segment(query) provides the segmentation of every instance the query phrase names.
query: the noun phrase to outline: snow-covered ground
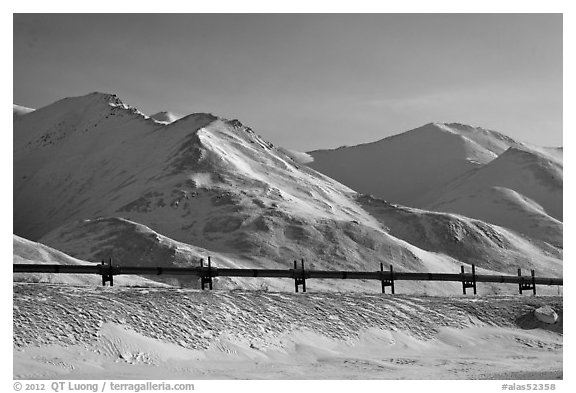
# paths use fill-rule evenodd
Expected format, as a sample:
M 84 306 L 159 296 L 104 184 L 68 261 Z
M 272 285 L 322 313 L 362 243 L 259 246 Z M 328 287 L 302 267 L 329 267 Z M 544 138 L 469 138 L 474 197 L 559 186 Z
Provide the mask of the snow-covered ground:
M 300 294 L 254 291 L 204 291 L 176 289 L 76 287 L 41 284 L 14 284 L 14 379 L 247 379 L 426 379 L 527 378 L 536 376 L 540 379 L 562 378 L 563 314 L 562 297 L 498 296 L 478 297 L 426 297 L 356 293 L 312 293 Z M 550 305 L 559 315 L 558 323 L 549 325 L 536 320 L 533 311 L 544 305 Z

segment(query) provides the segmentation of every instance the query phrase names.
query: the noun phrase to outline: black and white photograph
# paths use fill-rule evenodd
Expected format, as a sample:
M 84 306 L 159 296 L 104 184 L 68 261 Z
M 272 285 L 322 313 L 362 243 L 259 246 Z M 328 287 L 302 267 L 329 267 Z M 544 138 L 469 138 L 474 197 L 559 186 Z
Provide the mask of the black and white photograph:
M 179 381 L 179 391 L 205 390 L 191 384 L 203 380 L 503 380 L 502 390 L 558 390 L 563 376 L 563 27 L 563 12 L 449 13 L 331 13 L 217 12 L 143 13 L 137 8 L 118 14 L 112 6 L 99 13 L 62 13 L 57 6 L 52 13 L 13 12 L 12 16 L 13 66 L 12 199 L 12 380 L 17 381 L 75 381 L 66 392 L 86 381 Z

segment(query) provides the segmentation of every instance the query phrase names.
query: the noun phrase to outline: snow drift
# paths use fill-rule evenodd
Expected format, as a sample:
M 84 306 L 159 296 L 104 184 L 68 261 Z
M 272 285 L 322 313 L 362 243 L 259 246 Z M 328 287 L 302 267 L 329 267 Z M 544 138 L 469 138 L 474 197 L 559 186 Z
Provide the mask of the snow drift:
M 167 289 L 77 288 L 58 286 L 14 284 L 14 378 L 33 379 L 264 379 L 458 379 L 497 378 L 504 374 L 521 379 L 518 372 L 562 375 L 562 299 L 545 297 L 441 297 L 389 296 L 353 293 L 337 293 L 299 294 L 256 291 L 203 291 Z M 553 326 L 539 322 L 534 316 L 534 310 L 547 304 L 558 311 L 558 320 Z

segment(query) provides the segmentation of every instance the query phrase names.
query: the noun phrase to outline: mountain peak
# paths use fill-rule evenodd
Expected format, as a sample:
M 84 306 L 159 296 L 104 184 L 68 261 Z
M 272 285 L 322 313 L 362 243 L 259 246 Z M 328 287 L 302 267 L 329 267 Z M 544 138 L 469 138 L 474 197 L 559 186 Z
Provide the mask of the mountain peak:
M 452 134 L 459 134 L 456 129 L 452 128 L 450 123 L 435 122 L 431 122 L 424 125 L 412 131 L 418 130 L 425 131 L 440 131 Z
M 373 194 L 393 202 L 415 207 L 425 207 L 428 195 L 448 181 L 490 162 L 511 147 L 523 148 L 523 144 L 497 132 L 460 123 L 431 122 L 417 128 L 370 143 L 338 149 L 310 152 L 314 160 L 307 165 L 341 182 L 362 193 Z M 387 173 L 382 168 L 395 168 Z
M 113 106 L 127 106 L 117 95 L 113 93 L 109 93 L 99 92 L 95 91 L 84 96 L 82 98 L 93 99 L 107 103 Z
M 118 96 L 114 93 L 109 93 L 103 92 L 95 91 L 88 94 L 86 95 L 89 96 L 93 96 L 104 97 L 108 99 L 114 98 L 118 98 Z
M 25 116 L 20 116 L 18 121 L 19 127 L 26 131 L 14 133 L 14 149 L 35 149 L 59 145 L 72 136 L 86 135 L 95 130 L 128 129 L 126 121 L 135 122 L 134 128 L 143 123 L 148 123 L 150 128 L 157 128 L 157 124 L 135 108 L 124 104 L 116 94 L 94 92 L 83 96 L 69 97 L 65 98 L 31 112 Z

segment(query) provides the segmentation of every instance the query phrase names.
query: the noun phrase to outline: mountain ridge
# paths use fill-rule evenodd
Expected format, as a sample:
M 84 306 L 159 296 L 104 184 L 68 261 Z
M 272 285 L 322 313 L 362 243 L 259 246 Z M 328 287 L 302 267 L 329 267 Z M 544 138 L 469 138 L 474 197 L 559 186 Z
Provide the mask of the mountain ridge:
M 436 123 L 429 123 L 421 127 L 371 143 L 333 150 L 308 152 L 314 160 L 307 165 L 349 186 L 359 192 L 376 195 L 392 202 L 415 207 L 423 207 L 425 203 L 425 196 L 432 188 L 437 187 L 468 171 L 479 167 L 494 159 L 497 155 L 474 140 L 465 137 Z
M 315 159 L 307 165 L 324 173 L 362 193 L 374 195 L 392 202 L 421 209 L 459 214 L 503 226 L 528 236 L 547 241 L 562 247 L 562 148 L 542 148 L 519 142 L 496 131 L 454 123 L 430 123 L 424 126 L 368 144 L 364 144 L 328 151 L 317 151 L 308 153 Z M 464 141 L 460 144 L 447 142 Z M 469 182 L 467 186 L 457 184 Z
M 123 246 L 115 240 L 120 230 L 137 243 L 144 233 L 154 232 L 168 239 L 165 244 L 177 242 L 225 256 L 244 267 L 289 266 L 293 260 L 303 258 L 311 262 L 311 268 L 369 270 L 381 262 L 394 263 L 400 271 L 452 271 L 470 262 L 448 248 L 452 229 L 448 226 L 438 226 L 447 236 L 434 243 L 413 244 L 416 240 L 405 236 L 405 228 L 390 229 L 386 221 L 395 219 L 402 207 L 393 207 L 391 211 L 375 215 L 358 201 L 358 191 L 304 165 L 285 149 L 276 147 L 237 120 L 228 120 L 209 114 L 191 114 L 169 124 L 158 123 L 123 103 L 113 95 L 95 94 L 67 100 L 65 105 L 44 107 L 15 123 L 15 132 L 20 138 L 14 149 L 14 226 L 16 234 L 45 241 L 65 251 L 80 250 L 83 243 L 87 245 L 83 259 L 91 255 L 86 242 L 91 230 L 106 241 L 101 244 L 102 249 Z M 487 224 L 482 225 L 450 214 L 436 214 L 425 220 L 442 220 L 469 228 L 467 241 L 500 264 L 485 264 L 486 269 L 497 268 L 524 258 L 524 266 L 543 266 L 540 261 L 549 261 L 549 272 L 561 270 L 561 250 L 520 237 Z M 486 239 L 492 232 L 506 238 L 506 247 L 496 247 Z M 64 135 L 52 143 L 40 145 L 31 142 L 48 135 Z M 479 145 L 461 138 L 449 138 L 476 153 Z M 83 132 L 81 126 L 99 119 L 94 128 L 99 132 Z M 424 216 L 426 212 L 410 211 L 411 217 Z M 139 224 L 149 228 L 143 232 L 135 229 Z M 100 225 L 98 220 L 108 220 L 112 225 Z M 62 119 L 70 119 L 63 126 Z

